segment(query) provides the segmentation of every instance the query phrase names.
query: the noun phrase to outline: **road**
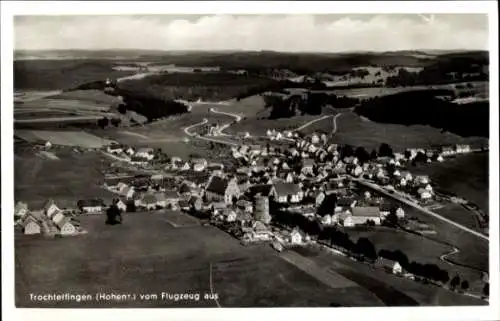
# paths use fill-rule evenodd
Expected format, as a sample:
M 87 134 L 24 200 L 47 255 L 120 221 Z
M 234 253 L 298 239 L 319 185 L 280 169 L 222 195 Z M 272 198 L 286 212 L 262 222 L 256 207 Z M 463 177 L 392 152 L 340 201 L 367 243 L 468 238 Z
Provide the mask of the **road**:
M 336 133 L 337 129 L 337 121 L 338 117 L 339 117 L 343 114 L 341 113 L 338 114 L 333 117 L 333 128 L 330 134 L 330 136 L 332 136 Z
M 302 130 L 307 127 L 317 122 L 328 118 L 333 117 L 333 115 L 327 115 L 322 117 L 321 117 L 317 119 L 310 121 L 295 129 L 294 131 L 298 131 Z
M 359 183 L 375 190 L 387 196 L 397 200 L 418 210 L 422 212 L 454 226 L 468 233 L 485 240 L 489 241 L 488 237 L 476 231 L 466 227 L 451 220 L 446 218 L 419 205 L 399 195 L 394 193 L 390 193 L 384 189 L 377 185 L 366 181 L 362 179 L 352 178 L 351 179 Z
M 208 119 L 204 118 L 202 122 L 196 123 L 186 127 L 183 130 L 185 134 L 191 137 L 197 138 L 198 139 L 221 144 L 233 146 L 238 146 L 240 145 L 232 142 L 224 141 L 223 141 L 206 137 L 200 136 L 195 133 L 188 131 L 191 129 L 195 127 L 203 125 L 207 123 L 208 123 Z
M 216 114 L 220 114 L 235 118 L 236 123 L 237 122 L 241 121 L 242 117 L 239 115 L 231 113 L 219 111 L 214 108 L 210 108 L 210 112 L 212 112 Z M 230 136 L 229 134 L 223 133 L 224 130 L 228 128 L 231 124 L 232 123 L 228 123 L 223 125 L 217 130 L 217 134 L 221 136 Z

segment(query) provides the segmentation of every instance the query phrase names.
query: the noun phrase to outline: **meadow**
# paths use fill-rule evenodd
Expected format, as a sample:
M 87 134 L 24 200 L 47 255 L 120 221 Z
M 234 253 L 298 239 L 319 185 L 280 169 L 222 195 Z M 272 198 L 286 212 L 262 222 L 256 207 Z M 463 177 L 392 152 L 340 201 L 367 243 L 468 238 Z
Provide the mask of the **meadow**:
M 454 134 L 446 132 L 442 132 L 438 129 L 425 125 L 415 125 L 407 126 L 395 124 L 384 124 L 371 121 L 356 114 L 351 112 L 344 112 L 337 120 L 337 130 L 331 139 L 331 143 L 344 144 L 349 144 L 353 146 L 361 146 L 370 150 L 374 148 L 378 150 L 381 143 L 387 143 L 396 151 L 403 151 L 407 148 L 429 147 L 432 145 L 451 145 L 463 143 L 467 143 L 475 145 L 483 143 L 488 139 L 475 137 L 464 138 Z M 326 123 L 326 127 L 325 131 L 331 130 L 331 121 Z
M 113 143 L 113 141 L 107 140 L 85 132 L 83 131 L 59 131 L 37 130 L 16 130 L 14 135 L 29 142 L 49 142 L 54 145 L 71 146 L 75 146 L 85 148 L 99 148 Z
M 104 217 L 97 215 L 80 216 L 81 226 L 88 230 L 88 234 L 60 239 L 36 239 L 20 236 L 15 240 L 16 272 L 16 307 L 23 307 L 106 307 L 216 307 L 214 300 L 187 301 L 143 300 L 113 302 L 91 301 L 84 304 L 75 302 L 55 302 L 35 303 L 29 300 L 29 293 L 48 293 L 57 292 L 80 293 L 112 292 L 117 293 L 202 293 L 218 293 L 220 307 L 238 307 L 351 306 L 375 306 L 381 304 L 368 291 L 358 286 L 343 288 L 331 288 L 278 257 L 276 252 L 267 245 L 244 246 L 227 234 L 210 226 L 181 226 L 175 229 L 169 222 L 171 213 L 150 212 L 146 213 L 125 213 L 124 224 L 119 226 L 108 226 L 104 224 Z

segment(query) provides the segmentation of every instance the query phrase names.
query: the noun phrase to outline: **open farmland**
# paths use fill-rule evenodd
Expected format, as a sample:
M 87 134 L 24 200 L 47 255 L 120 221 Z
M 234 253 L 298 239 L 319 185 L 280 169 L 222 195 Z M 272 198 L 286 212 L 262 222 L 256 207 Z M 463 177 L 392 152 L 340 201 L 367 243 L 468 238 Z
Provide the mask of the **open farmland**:
M 346 257 L 331 254 L 323 250 L 304 248 L 297 248 L 296 251 L 312 260 L 319 266 L 326 270 L 332 270 L 348 279 L 361 285 L 370 291 L 386 304 L 393 306 L 437 306 L 472 305 L 486 305 L 487 302 L 448 291 L 441 288 L 427 285 L 404 278 L 396 277 L 383 271 L 374 269 L 369 266 L 355 262 Z
M 460 266 L 450 264 L 440 259 L 442 255 L 445 255 L 452 252 L 452 247 L 432 240 L 419 235 L 414 234 L 390 228 L 377 228 L 370 230 L 345 230 L 350 236 L 355 243 L 361 237 L 368 238 L 374 245 L 377 251 L 383 249 L 393 251 L 400 250 L 407 256 L 410 261 L 414 261 L 423 264 L 435 264 L 449 273 L 451 279 L 456 273 L 462 278 L 468 280 L 471 286 L 470 290 L 476 293 L 480 294 L 484 285 L 481 280 L 481 274 L 479 271 Z
M 212 227 L 192 226 L 175 228 L 163 219 L 168 219 L 169 213 L 125 213 L 123 226 L 105 226 L 103 215 L 80 216 L 81 226 L 88 230 L 88 234 L 70 238 L 56 239 L 40 239 L 22 238 L 16 239 L 16 306 L 23 307 L 43 306 L 48 307 L 175 307 L 215 307 L 217 303 L 212 300 L 203 300 L 203 293 L 218 293 L 218 302 L 222 307 L 325 306 L 375 306 L 381 304 L 370 292 L 357 285 L 344 288 L 330 288 L 278 257 L 268 245 L 245 247 L 228 235 Z M 116 293 L 172 293 L 200 293 L 202 298 L 198 301 L 141 300 L 114 302 L 93 301 L 87 302 L 34 302 L 29 299 L 29 293 L 50 293 L 54 292 L 81 293 L 111 292 Z
M 27 150 L 23 152 L 16 152 L 14 163 L 15 198 L 27 203 L 31 209 L 41 208 L 48 199 L 52 199 L 63 207 L 75 207 L 78 200 L 88 198 L 101 198 L 109 203 L 115 196 L 101 187 L 104 177 L 101 171 L 109 165 L 99 152 L 89 152 L 82 154 L 75 154 L 71 151 L 59 150 L 53 152 L 59 159 L 55 160 L 39 157 L 32 151 Z
M 104 139 L 82 131 L 77 132 L 75 131 L 56 131 L 34 130 L 16 130 L 14 135 L 29 142 L 45 142 L 49 141 L 52 145 L 75 146 L 86 148 L 100 148 L 103 146 L 113 143 L 112 141 Z
M 434 210 L 438 214 L 450 219 L 462 225 L 482 233 L 483 232 L 480 226 L 478 221 L 475 217 L 475 214 L 471 211 L 470 211 L 458 204 L 451 203 L 444 206 L 438 209 Z
M 119 100 L 119 98 L 108 95 L 101 91 L 97 90 L 76 90 L 74 91 L 67 91 L 50 97 L 51 99 L 72 100 L 77 100 L 89 102 L 93 102 L 99 104 L 105 104 L 109 105 L 116 104 Z
M 433 163 L 429 165 L 420 165 L 411 170 L 417 174 L 427 174 L 433 182 L 435 182 L 440 189 L 453 193 L 466 199 L 474 203 L 481 208 L 484 212 L 489 213 L 489 153 L 474 153 L 449 159 L 441 163 Z
M 396 151 L 402 151 L 407 148 L 428 147 L 432 145 L 450 145 L 462 143 L 468 143 L 474 145 L 480 144 L 487 141 L 487 139 L 475 137 L 463 138 L 457 135 L 446 132 L 443 133 L 438 129 L 422 125 L 415 125 L 407 126 L 395 124 L 384 124 L 371 121 L 356 114 L 351 112 L 347 112 L 342 114 L 337 121 L 337 130 L 331 141 L 332 143 L 345 144 L 349 144 L 355 146 L 362 146 L 370 150 L 374 148 L 378 149 L 381 143 L 387 143 Z M 331 123 L 326 122 L 326 131 L 331 127 Z

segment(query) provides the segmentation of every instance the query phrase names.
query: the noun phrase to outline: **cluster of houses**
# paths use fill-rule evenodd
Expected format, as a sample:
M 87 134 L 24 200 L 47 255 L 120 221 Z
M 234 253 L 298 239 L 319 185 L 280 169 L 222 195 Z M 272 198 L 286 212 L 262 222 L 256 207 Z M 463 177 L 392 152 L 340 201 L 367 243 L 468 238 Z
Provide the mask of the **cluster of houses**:
M 16 221 L 16 225 L 23 234 L 30 235 L 42 234 L 47 235 L 58 235 L 65 236 L 72 235 L 84 232 L 81 228 L 79 222 L 66 212 L 60 209 L 53 200 L 48 200 L 41 210 L 30 210 L 27 204 L 19 201 L 16 205 L 14 210 L 14 214 Z

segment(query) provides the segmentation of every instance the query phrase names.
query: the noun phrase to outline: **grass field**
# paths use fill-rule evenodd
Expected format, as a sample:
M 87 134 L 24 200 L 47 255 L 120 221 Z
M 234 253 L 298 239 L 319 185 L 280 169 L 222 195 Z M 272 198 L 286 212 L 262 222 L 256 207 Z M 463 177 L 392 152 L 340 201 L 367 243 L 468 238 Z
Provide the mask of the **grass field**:
M 106 104 L 110 105 L 118 102 L 118 98 L 105 94 L 104 92 L 97 90 L 79 90 L 73 91 L 63 92 L 57 95 L 50 96 L 51 99 L 74 100 L 78 100 L 96 103 L 101 104 Z
M 385 228 L 375 228 L 377 229 L 367 231 L 353 230 L 346 230 L 353 241 L 357 241 L 360 237 L 366 237 L 373 243 L 377 250 L 384 249 L 393 251 L 400 250 L 407 255 L 410 261 L 415 261 L 422 264 L 430 263 L 431 264 L 436 264 L 441 268 L 449 272 L 450 278 L 457 274 L 462 278 L 468 280 L 471 286 L 471 291 L 480 294 L 484 285 L 481 281 L 481 273 L 476 270 L 450 264 L 441 260 L 440 257 L 453 251 L 451 247 L 421 236 L 393 229 Z
M 217 293 L 221 307 L 326 306 L 372 306 L 381 304 L 369 292 L 358 286 L 343 288 L 330 288 L 280 258 L 268 245 L 244 246 L 228 235 L 212 227 L 190 226 L 175 228 L 166 221 L 171 213 L 126 213 L 123 226 L 105 226 L 103 216 L 84 216 L 80 218 L 82 227 L 88 230 L 88 234 L 60 239 L 36 239 L 19 236 L 15 241 L 16 273 L 16 306 L 21 307 L 82 307 L 81 302 L 37 303 L 29 300 L 29 293 L 47 293 L 60 292 L 93 294 L 97 292 L 118 293 L 194 293 Z M 85 307 L 92 307 L 215 307 L 216 303 L 212 300 L 177 302 L 162 300 L 147 301 L 138 299 L 134 301 L 110 302 L 90 301 Z
M 115 196 L 113 194 L 101 188 L 99 183 L 104 181 L 104 177 L 101 171 L 106 166 L 106 161 L 101 154 L 92 152 L 76 155 L 71 155 L 71 152 L 56 151 L 55 154 L 60 160 L 52 160 L 43 158 L 31 152 L 16 153 L 14 161 L 14 192 L 16 200 L 21 200 L 29 205 L 29 207 L 34 209 L 41 208 L 46 201 L 51 198 L 62 207 L 75 207 L 78 200 L 88 198 L 94 198 L 98 197 L 110 202 Z
M 482 232 L 482 230 L 479 225 L 474 213 L 466 209 L 458 204 L 449 204 L 434 211 L 437 213 L 458 223 L 462 225 L 477 231 Z
M 434 144 L 452 144 L 465 143 L 476 144 L 487 140 L 483 138 L 463 138 L 457 135 L 449 133 L 443 133 L 438 129 L 433 128 L 429 126 L 417 125 L 408 126 L 393 124 L 384 124 L 371 121 L 356 114 L 351 112 L 347 112 L 342 114 L 337 121 L 337 131 L 330 142 L 341 144 L 349 144 L 355 146 L 362 146 L 370 150 L 374 148 L 378 149 L 381 143 L 388 143 L 395 151 L 402 151 L 408 148 L 427 147 Z M 326 130 L 331 129 L 331 123 L 326 122 Z
M 72 131 L 53 131 L 31 130 L 16 130 L 15 135 L 16 136 L 29 142 L 50 142 L 54 145 L 71 146 L 76 146 L 86 148 L 99 148 L 112 143 L 113 142 L 82 131 L 78 132 Z
M 314 261 L 319 266 L 326 270 L 332 270 L 356 283 L 361 284 L 377 296 L 380 300 L 389 305 L 394 306 L 443 306 L 466 305 L 486 305 L 485 301 L 463 296 L 435 286 L 421 284 L 405 278 L 396 277 L 383 271 L 373 269 L 367 265 L 362 264 L 353 261 L 348 258 L 331 254 L 326 252 L 315 249 L 302 249 L 298 248 L 299 253 Z
M 435 163 L 428 165 L 421 165 L 412 169 L 412 172 L 426 174 L 442 189 L 450 192 L 469 200 L 477 205 L 485 212 L 489 214 L 489 153 L 475 153 L 461 156 L 451 159 L 449 159 L 442 163 Z

